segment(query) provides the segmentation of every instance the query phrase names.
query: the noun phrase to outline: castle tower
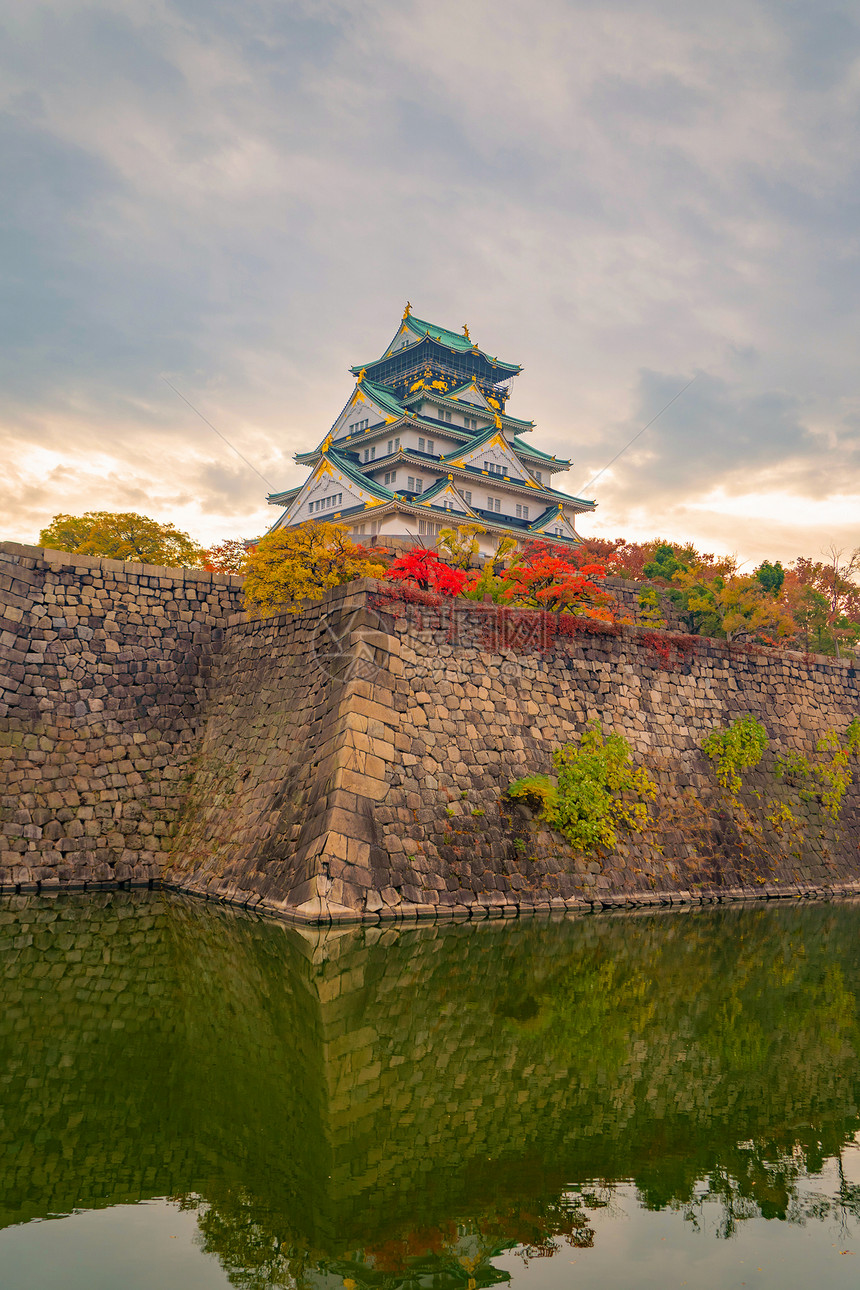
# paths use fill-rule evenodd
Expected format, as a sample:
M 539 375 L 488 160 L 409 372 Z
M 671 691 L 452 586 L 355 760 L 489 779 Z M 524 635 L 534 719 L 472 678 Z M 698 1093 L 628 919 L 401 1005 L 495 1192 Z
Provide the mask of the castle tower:
M 535 425 L 506 412 L 513 381 L 522 369 L 484 353 L 471 339 L 466 325 L 461 335 L 415 317 L 408 303 L 396 335 L 379 359 L 350 369 L 357 380 L 352 394 L 324 440 L 311 452 L 296 454 L 295 461 L 312 468 L 309 478 L 299 487 L 269 495 L 268 502 L 285 508 L 273 530 L 322 519 L 346 524 L 356 539 L 408 538 L 432 546 L 441 528 L 464 523 L 478 523 L 488 531 L 480 547 L 485 555 L 494 551 L 498 537 L 546 538 L 565 547 L 580 544 L 574 518 L 597 504 L 559 491 L 552 486 L 553 475 L 568 470 L 571 464 L 534 448 L 523 438 Z

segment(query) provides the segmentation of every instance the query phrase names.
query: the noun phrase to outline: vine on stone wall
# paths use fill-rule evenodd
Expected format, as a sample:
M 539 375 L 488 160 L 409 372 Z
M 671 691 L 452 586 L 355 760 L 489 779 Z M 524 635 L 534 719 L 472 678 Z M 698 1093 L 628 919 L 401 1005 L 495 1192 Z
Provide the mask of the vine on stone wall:
M 656 657 L 661 670 L 670 671 L 678 669 L 695 654 L 701 638 L 682 633 L 649 631 L 643 634 L 640 639 L 643 647 L 651 651 Z
M 735 797 L 742 787 L 741 771 L 755 767 L 760 763 L 768 745 L 768 737 L 764 726 L 751 715 L 748 714 L 736 720 L 727 728 L 715 727 L 702 744 L 703 751 L 714 762 L 717 779 L 722 789 Z

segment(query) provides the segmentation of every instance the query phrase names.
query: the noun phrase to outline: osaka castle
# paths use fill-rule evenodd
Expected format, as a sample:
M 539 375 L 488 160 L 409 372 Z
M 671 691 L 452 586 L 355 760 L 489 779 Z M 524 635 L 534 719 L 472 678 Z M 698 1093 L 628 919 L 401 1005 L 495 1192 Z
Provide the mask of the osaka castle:
M 460 334 L 415 317 L 408 303 L 393 339 L 378 359 L 354 366 L 355 387 L 333 426 L 314 450 L 296 454 L 295 461 L 310 468 L 310 476 L 301 486 L 269 495 L 268 502 L 285 508 L 272 530 L 323 520 L 344 523 L 355 538 L 400 538 L 431 546 L 442 528 L 473 523 L 487 530 L 480 540 L 481 554 L 492 554 L 501 535 L 547 539 L 562 545 L 577 545 L 576 515 L 595 510 L 595 503 L 556 490 L 552 479 L 572 464 L 533 447 L 527 439 L 535 424 L 513 416 L 507 410 L 513 384 L 522 367 L 487 354 L 471 339 L 467 325 Z

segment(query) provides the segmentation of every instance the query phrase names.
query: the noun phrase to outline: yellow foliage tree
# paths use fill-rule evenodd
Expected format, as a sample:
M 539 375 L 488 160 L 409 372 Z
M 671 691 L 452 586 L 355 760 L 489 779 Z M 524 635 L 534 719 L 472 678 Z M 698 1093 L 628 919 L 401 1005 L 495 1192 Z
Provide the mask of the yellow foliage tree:
M 695 565 L 690 569 L 682 569 L 674 573 L 666 594 L 675 605 L 691 631 L 708 636 L 731 640 L 763 638 L 772 641 L 792 635 L 797 629 L 782 599 L 770 594 L 755 575 L 744 576 L 719 573 L 713 577 L 703 565 Z
M 348 540 L 346 528 L 336 524 L 310 523 L 278 530 L 265 536 L 248 554 L 245 596 L 249 607 L 271 613 L 281 610 L 298 613 L 307 603 L 322 598 L 329 589 L 361 577 L 382 577 L 386 569 L 375 552 Z
M 488 532 L 483 526 L 469 523 L 452 528 L 441 528 L 437 545 L 443 557 L 453 568 L 470 569 L 479 552 L 479 536 Z
M 792 636 L 797 630 L 796 624 L 782 603 L 766 592 L 755 575 L 733 577 L 726 580 L 723 589 L 717 593 L 717 603 L 722 620 L 722 628 L 728 641 L 746 637 L 762 637 L 774 640 Z
M 43 547 L 84 555 L 99 556 L 124 561 L 134 561 L 172 567 L 200 567 L 203 562 L 203 549 L 188 535 L 169 523 L 163 523 L 136 513 L 89 512 L 79 516 L 58 513 L 39 536 L 39 544 Z

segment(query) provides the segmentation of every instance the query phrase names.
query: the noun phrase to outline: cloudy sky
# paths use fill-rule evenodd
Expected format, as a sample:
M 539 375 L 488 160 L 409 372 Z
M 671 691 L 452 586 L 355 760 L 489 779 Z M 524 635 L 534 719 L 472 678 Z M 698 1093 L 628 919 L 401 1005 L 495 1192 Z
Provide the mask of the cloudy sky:
M 166 385 L 165 377 L 228 438 L 274 489 L 306 477 L 291 457 L 321 440 L 352 388 L 346 367 L 382 353 L 409 298 L 417 315 L 459 329 L 465 320 L 481 347 L 524 366 L 510 409 L 539 423 L 534 442 L 576 462 L 564 485 L 576 493 L 695 375 L 694 383 L 589 491 L 601 504 L 582 534 L 680 537 L 752 560 L 860 544 L 860 327 L 860 10 L 854 0 L 533 0 L 49 0 L 0 0 L 0 328 L 0 537 L 32 542 L 54 513 L 123 508 L 175 522 L 205 541 L 258 534 L 274 520 L 263 481 Z

